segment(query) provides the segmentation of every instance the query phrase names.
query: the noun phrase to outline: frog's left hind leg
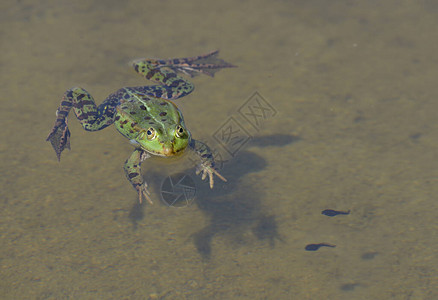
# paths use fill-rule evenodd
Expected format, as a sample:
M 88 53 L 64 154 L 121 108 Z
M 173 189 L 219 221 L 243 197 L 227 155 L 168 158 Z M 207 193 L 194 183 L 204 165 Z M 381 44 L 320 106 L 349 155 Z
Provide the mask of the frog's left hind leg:
M 51 142 L 52 146 L 54 149 L 59 161 L 62 151 L 66 148 L 70 149 L 70 133 L 67 124 L 67 118 L 71 108 L 73 108 L 76 116 L 81 123 L 84 129 L 88 131 L 96 131 L 106 127 L 114 122 L 114 118 L 115 107 L 118 103 L 116 94 L 110 95 L 98 108 L 96 105 L 92 96 L 85 90 L 77 87 L 76 87 L 65 92 L 64 96 L 56 113 L 57 118 L 53 127 L 46 140 Z

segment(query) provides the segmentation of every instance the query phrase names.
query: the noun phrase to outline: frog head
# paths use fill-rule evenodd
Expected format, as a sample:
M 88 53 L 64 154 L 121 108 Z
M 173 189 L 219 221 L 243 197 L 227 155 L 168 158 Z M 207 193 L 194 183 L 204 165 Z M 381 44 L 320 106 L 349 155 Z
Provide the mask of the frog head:
M 191 134 L 186 128 L 182 114 L 172 101 L 144 96 L 144 99 L 137 95 L 130 93 L 130 100 L 126 99 L 117 107 L 117 112 L 114 118 L 114 122 L 115 126 L 120 133 L 129 139 L 131 143 L 153 155 L 164 156 L 173 156 L 182 153 L 189 143 L 191 138 Z
M 155 155 L 164 156 L 172 156 L 180 154 L 189 144 L 191 136 L 190 132 L 185 128 L 184 123 L 180 123 L 173 126 L 153 126 L 150 127 L 141 131 L 135 139 L 135 142 L 139 144 L 144 150 Z

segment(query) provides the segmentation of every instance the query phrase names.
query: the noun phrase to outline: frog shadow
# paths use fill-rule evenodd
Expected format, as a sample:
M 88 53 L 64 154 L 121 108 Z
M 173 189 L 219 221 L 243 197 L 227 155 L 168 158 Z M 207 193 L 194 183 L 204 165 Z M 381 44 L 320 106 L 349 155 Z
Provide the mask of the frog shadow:
M 218 235 L 224 235 L 229 238 L 233 246 L 243 245 L 250 241 L 251 237 L 248 232 L 259 241 L 267 241 L 271 247 L 275 247 L 275 240 L 283 241 L 278 232 L 278 226 L 275 215 L 266 213 L 270 209 L 263 206 L 262 200 L 267 198 L 264 191 L 257 181 L 249 182 L 244 176 L 262 171 L 267 167 L 267 161 L 260 156 L 250 151 L 245 150 L 240 152 L 224 167 L 223 174 L 227 179 L 228 183 L 214 182 L 217 189 L 213 192 L 209 189 L 208 184 L 202 183 L 198 176 L 196 179 L 197 195 L 195 202 L 199 209 L 209 216 L 209 224 L 192 235 L 195 247 L 203 259 L 210 259 L 212 254 L 212 239 Z M 247 147 L 280 147 L 300 140 L 298 136 L 286 135 L 272 135 L 258 137 Z
M 248 150 L 241 150 L 230 160 L 226 163 L 220 173 L 227 178 L 226 184 L 215 177 L 215 185 L 213 190 L 209 189 L 208 182 L 200 180 L 200 176 L 194 175 L 194 168 L 184 170 L 184 174 L 189 174 L 196 184 L 196 197 L 194 202 L 201 211 L 209 217 L 209 224 L 195 233 L 191 237 L 198 252 L 203 259 L 210 259 L 212 254 L 212 241 L 214 237 L 219 235 L 226 236 L 230 240 L 232 245 L 237 247 L 246 244 L 250 238 L 248 232 L 259 241 L 268 242 L 271 247 L 275 247 L 275 240 L 283 241 L 278 232 L 278 226 L 275 215 L 266 213 L 270 209 L 262 205 L 262 199 L 266 199 L 266 194 L 257 181 L 249 183 L 245 176 L 262 171 L 267 167 L 267 161 L 260 156 Z M 282 147 L 300 140 L 298 136 L 278 134 L 274 135 L 258 136 L 245 149 L 271 147 Z M 138 221 L 144 218 L 144 206 L 137 203 L 132 206 L 129 216 L 135 229 Z M 163 177 L 163 174 L 152 174 L 148 175 L 153 178 Z

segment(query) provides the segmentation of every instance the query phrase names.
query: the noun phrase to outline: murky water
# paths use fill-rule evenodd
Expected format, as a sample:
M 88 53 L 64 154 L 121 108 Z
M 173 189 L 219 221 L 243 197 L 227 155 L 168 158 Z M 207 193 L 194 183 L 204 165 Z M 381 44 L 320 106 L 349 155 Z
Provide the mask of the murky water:
M 438 50 L 438 6 L 432 1 L 130 1 L 41 1 L 38 5 L 29 0 L 1 2 L 1 48 L 0 176 L 0 299 L 420 299 L 437 299 L 438 231 L 437 211 L 438 177 Z M 72 150 L 64 152 L 60 164 L 46 138 L 54 121 L 55 111 L 66 88 L 82 85 L 100 103 L 107 95 L 121 87 L 148 84 L 129 67 L 129 61 L 141 57 L 177 57 L 197 55 L 220 48 L 220 57 L 240 67 L 221 71 L 213 79 L 206 76 L 195 77 L 196 92 L 175 102 L 182 107 L 186 122 L 195 137 L 210 142 L 226 160 L 221 171 L 229 183 L 218 183 L 212 191 L 196 177 L 189 162 L 154 159 L 143 163 L 144 178 L 149 182 L 155 205 L 137 205 L 137 195 L 124 176 L 122 167 L 133 148 L 113 127 L 93 133 L 83 131 L 73 114 L 69 120 Z M 160 202 L 160 184 L 168 175 L 183 171 L 195 179 L 197 196 L 191 206 L 180 208 L 168 207 Z M 229 155 L 221 145 L 219 136 L 232 127 L 250 140 L 235 139 Z M 323 209 L 350 210 L 350 214 L 331 217 L 320 214 Z M 337 245 L 305 252 L 306 244 L 325 243 Z M 250 102 L 255 91 L 259 102 Z

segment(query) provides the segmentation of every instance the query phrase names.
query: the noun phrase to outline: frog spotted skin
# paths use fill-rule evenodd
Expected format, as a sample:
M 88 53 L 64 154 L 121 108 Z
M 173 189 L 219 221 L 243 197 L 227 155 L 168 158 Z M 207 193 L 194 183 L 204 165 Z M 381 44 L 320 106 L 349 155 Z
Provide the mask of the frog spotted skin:
M 213 76 L 216 71 L 234 66 L 216 57 L 218 51 L 194 57 L 163 60 L 148 59 L 136 61 L 132 64 L 136 71 L 147 79 L 159 85 L 122 88 L 107 97 L 102 104 L 96 106 L 94 99 L 87 91 L 79 87 L 75 87 L 65 92 L 64 96 L 56 113 L 57 117 L 53 128 L 46 139 L 51 142 L 59 161 L 62 151 L 66 148 L 70 149 L 70 133 L 67 122 L 67 116 L 72 108 L 83 128 L 88 131 L 98 131 L 114 123 L 117 130 L 137 147 L 125 163 L 124 168 L 127 178 L 137 191 L 140 204 L 145 197 L 152 204 L 147 185 L 142 176 L 140 166 L 143 161 L 152 155 L 167 157 L 178 155 L 188 148 L 194 151 L 200 159 L 200 163 L 197 169 L 197 174 L 201 173 L 203 181 L 208 175 L 211 189 L 214 184 L 213 174 L 225 182 L 227 180 L 217 172 L 211 150 L 204 144 L 191 138 L 191 134 L 185 125 L 182 113 L 172 101 L 191 93 L 195 87 L 176 72 L 180 72 L 192 76 L 198 73 Z M 214 60 L 207 64 L 205 60 Z

